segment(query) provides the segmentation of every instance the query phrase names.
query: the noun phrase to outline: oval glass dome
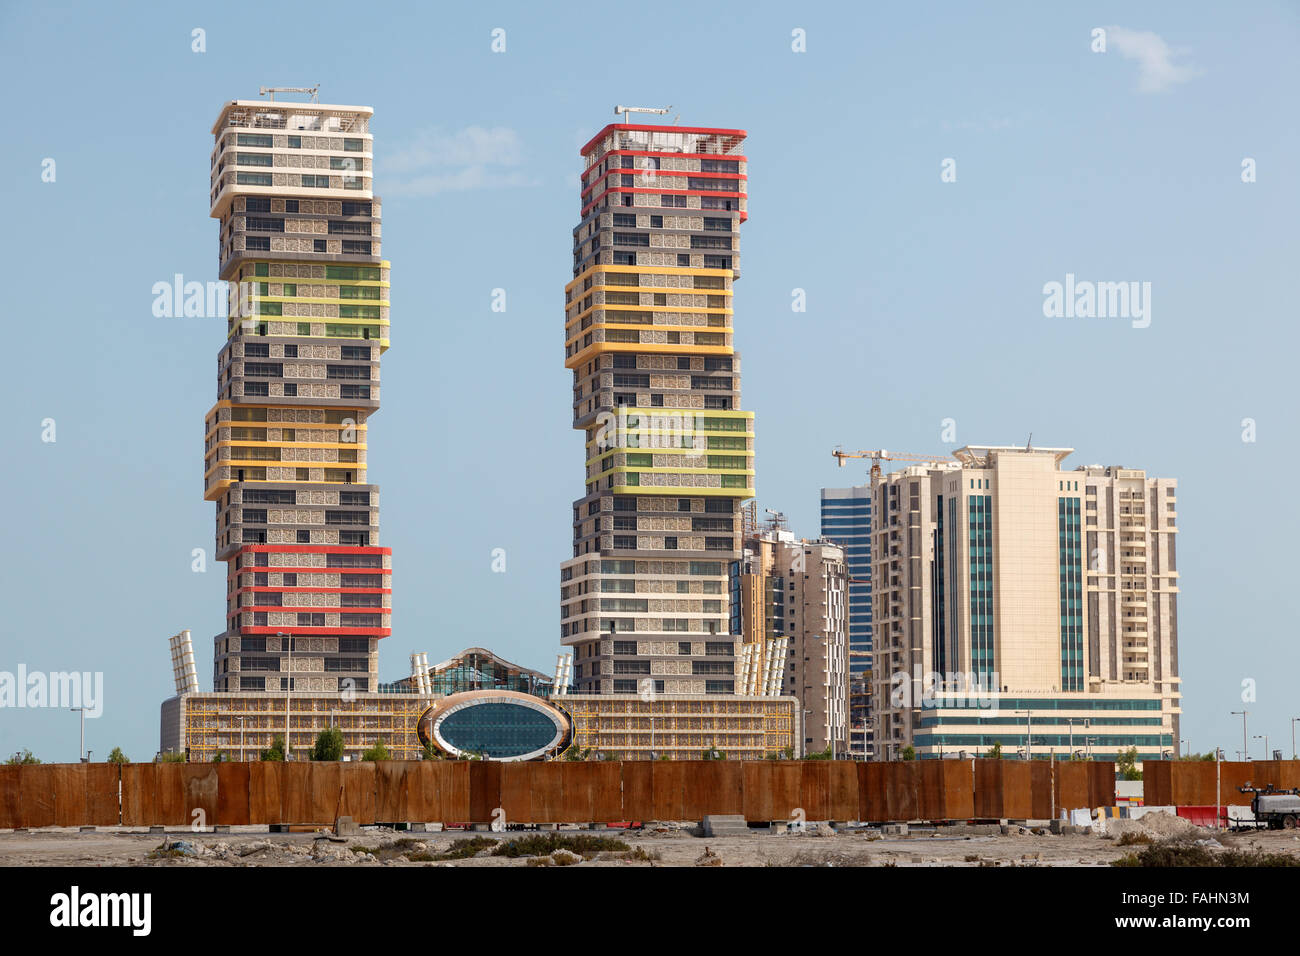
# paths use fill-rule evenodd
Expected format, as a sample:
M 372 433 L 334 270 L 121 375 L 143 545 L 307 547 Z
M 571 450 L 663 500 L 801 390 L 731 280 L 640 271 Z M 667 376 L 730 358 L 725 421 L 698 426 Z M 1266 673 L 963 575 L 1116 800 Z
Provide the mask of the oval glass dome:
M 468 752 L 480 754 L 494 760 L 526 760 L 540 757 L 560 746 L 568 737 L 569 721 L 563 713 L 540 699 L 528 695 L 497 691 L 481 691 L 453 695 L 441 701 L 424 714 L 419 723 L 420 736 L 445 752 L 458 756 Z

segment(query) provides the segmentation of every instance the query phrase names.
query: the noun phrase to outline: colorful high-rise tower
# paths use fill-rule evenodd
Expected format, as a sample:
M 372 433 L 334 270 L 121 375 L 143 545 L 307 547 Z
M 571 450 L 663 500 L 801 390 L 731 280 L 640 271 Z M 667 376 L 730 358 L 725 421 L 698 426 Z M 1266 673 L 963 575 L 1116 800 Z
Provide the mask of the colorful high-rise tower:
M 573 505 L 573 557 L 561 566 L 561 641 L 574 649 L 573 686 L 578 693 L 733 694 L 737 689 L 736 635 L 729 633 L 728 583 L 730 564 L 741 554 L 741 503 L 754 495 L 752 413 L 740 410 L 740 359 L 733 342 L 732 282 L 739 276 L 739 226 L 746 218 L 746 164 L 743 130 L 617 123 L 607 126 L 582 148 L 580 220 L 573 232 L 573 280 L 566 286 L 565 365 L 573 371 L 573 426 L 585 434 L 585 493 Z
M 377 640 L 390 633 L 390 549 L 378 547 L 378 487 L 367 483 L 367 420 L 379 408 L 379 358 L 389 343 L 389 263 L 381 258 L 380 200 L 372 194 L 372 108 L 275 101 L 227 102 L 212 129 L 210 216 L 220 220 L 220 278 L 230 283 L 232 304 L 228 333 L 217 362 L 218 399 L 205 421 L 205 497 L 216 503 L 216 557 L 228 565 L 226 629 L 214 639 L 214 689 L 218 691 L 375 691 L 377 684 Z

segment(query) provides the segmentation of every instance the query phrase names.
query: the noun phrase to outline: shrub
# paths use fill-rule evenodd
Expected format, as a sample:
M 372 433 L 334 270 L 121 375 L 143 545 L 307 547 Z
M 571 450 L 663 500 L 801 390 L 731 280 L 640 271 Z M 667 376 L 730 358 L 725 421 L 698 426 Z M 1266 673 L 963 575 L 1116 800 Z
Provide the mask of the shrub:
M 24 748 L 21 752 L 16 752 L 10 756 L 6 762 L 9 765 L 25 765 L 40 764 L 41 760 L 33 755 L 29 749 Z
M 362 756 L 362 761 L 385 761 L 392 760 L 392 755 L 380 737 L 372 747 L 366 750 Z
M 1118 842 L 1118 846 L 1125 846 L 1151 844 L 1155 842 L 1150 835 L 1136 831 L 1130 831 L 1122 834 Z
M 1179 867 L 1300 867 L 1300 858 L 1281 853 L 1268 853 L 1260 851 L 1225 850 L 1217 852 L 1206 846 L 1172 841 L 1165 841 L 1146 846 L 1136 854 L 1131 854 L 1113 862 L 1112 866 L 1123 867 L 1158 868 Z
M 107 762 L 119 764 L 129 764 L 130 760 L 125 756 L 120 747 L 114 747 L 107 757 Z
M 1125 780 L 1134 781 L 1143 780 L 1143 773 L 1136 769 L 1138 752 L 1135 745 L 1119 755 L 1116 764 L 1116 770 Z
M 312 761 L 338 761 L 342 759 L 344 748 L 344 740 L 341 731 L 338 727 L 332 726 L 318 733 L 311 755 Z
M 285 739 L 283 735 L 276 735 L 273 739 L 271 747 L 261 751 L 260 759 L 265 762 L 283 762 L 285 759 Z
M 614 838 L 581 834 L 562 834 L 555 832 L 514 838 L 503 842 L 491 852 L 492 856 L 511 858 L 552 855 L 558 850 L 565 850 L 587 858 L 600 851 L 628 851 L 632 849 L 623 841 Z

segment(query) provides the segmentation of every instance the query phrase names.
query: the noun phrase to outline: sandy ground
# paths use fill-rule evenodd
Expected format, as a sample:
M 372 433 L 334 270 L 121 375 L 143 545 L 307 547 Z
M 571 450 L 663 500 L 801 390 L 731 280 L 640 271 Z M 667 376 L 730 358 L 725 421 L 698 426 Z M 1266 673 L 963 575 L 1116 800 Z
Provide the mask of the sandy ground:
M 611 837 L 645 851 L 628 860 L 626 853 L 603 851 L 579 866 L 1103 866 L 1139 847 L 1119 847 L 1116 835 L 1036 833 L 1013 825 L 1005 836 L 997 825 L 957 825 L 912 830 L 905 836 L 882 836 L 878 830 L 812 826 L 803 834 L 751 830 L 749 836 L 697 837 L 685 824 L 649 824 L 644 829 L 627 831 L 562 828 L 561 834 Z M 527 860 L 482 855 L 450 862 L 413 862 L 409 855 L 444 853 L 454 841 L 472 837 L 507 839 L 529 835 L 537 831 L 499 833 L 439 832 L 403 832 L 367 827 L 341 843 L 318 834 L 269 834 L 264 827 L 234 827 L 227 833 L 171 831 L 164 835 L 120 828 L 103 828 L 90 832 L 55 828 L 19 833 L 0 831 L 0 866 L 76 865 L 85 866 L 525 866 Z M 1158 839 L 1214 840 L 1223 846 L 1300 855 L 1300 835 L 1288 831 L 1212 832 L 1160 814 L 1133 821 L 1108 821 L 1113 831 L 1138 830 Z M 353 851 L 358 845 L 377 850 L 378 856 Z M 179 840 L 170 853 L 150 854 Z

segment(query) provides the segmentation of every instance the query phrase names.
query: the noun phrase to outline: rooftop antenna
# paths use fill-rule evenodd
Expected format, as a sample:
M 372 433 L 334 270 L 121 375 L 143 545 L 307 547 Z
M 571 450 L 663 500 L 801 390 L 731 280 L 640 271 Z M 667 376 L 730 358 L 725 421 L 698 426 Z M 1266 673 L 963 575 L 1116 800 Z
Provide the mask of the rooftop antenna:
M 1026 452 L 1032 451 L 1032 431 L 1029 435 L 1026 447 Z
M 316 86 L 308 88 L 286 87 L 260 87 L 259 91 L 259 95 L 265 96 L 269 95 L 269 100 L 274 101 L 276 93 L 299 93 L 310 94 L 312 103 L 318 103 L 318 98 L 319 82 Z
M 617 105 L 614 109 L 614 114 L 617 116 L 630 113 L 640 113 L 664 115 L 670 112 L 672 108 L 671 104 L 665 108 L 628 107 L 630 106 Z

